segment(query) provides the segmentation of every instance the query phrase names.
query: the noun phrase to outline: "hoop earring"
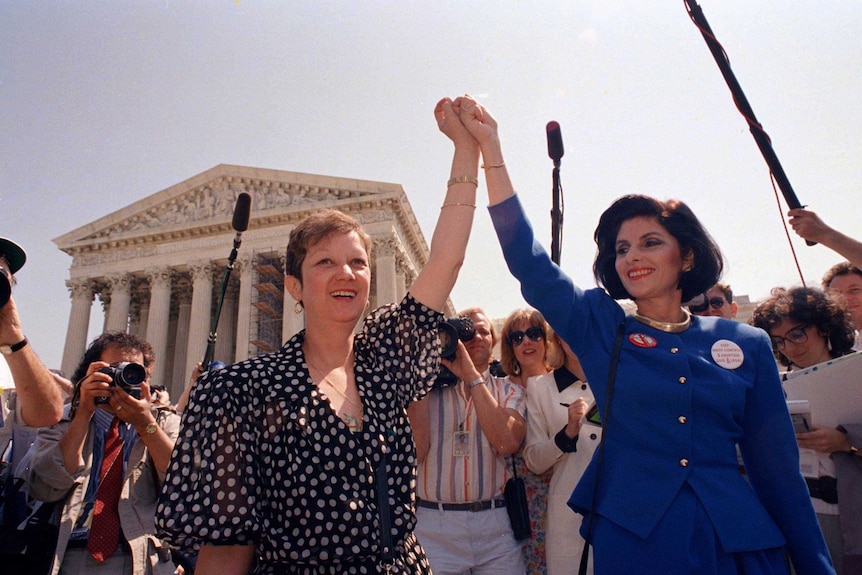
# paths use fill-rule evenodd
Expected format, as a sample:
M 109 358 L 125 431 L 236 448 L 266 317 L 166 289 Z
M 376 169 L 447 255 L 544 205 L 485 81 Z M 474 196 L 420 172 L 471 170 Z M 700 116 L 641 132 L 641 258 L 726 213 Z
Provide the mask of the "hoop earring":
M 294 313 L 298 315 L 302 313 L 304 310 L 304 306 L 301 300 L 297 300 L 295 303 L 294 308 Z

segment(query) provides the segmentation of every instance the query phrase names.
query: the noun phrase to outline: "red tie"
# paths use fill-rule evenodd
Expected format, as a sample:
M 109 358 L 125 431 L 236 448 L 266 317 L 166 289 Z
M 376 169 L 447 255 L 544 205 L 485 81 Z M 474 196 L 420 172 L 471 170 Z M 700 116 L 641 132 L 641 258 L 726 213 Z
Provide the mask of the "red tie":
M 94 506 L 92 523 L 89 533 L 87 549 L 96 561 L 103 562 L 115 552 L 118 546 L 120 523 L 118 509 L 118 503 L 123 481 L 122 442 L 119 432 L 119 419 L 114 417 L 106 438 L 101 470 L 101 477 Z

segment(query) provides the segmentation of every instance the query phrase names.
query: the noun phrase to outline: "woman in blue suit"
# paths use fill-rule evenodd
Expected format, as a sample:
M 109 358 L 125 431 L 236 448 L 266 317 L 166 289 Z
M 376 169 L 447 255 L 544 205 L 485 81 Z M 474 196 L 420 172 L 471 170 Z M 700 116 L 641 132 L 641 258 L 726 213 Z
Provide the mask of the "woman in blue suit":
M 720 251 L 689 208 L 679 201 L 662 202 L 642 195 L 619 198 L 601 217 L 595 235 L 598 251 L 594 265 L 595 276 L 604 289 L 581 289 L 553 263 L 537 240 L 508 178 L 494 118 L 469 97 L 461 107 L 460 119 L 481 146 L 489 194 L 491 215 L 510 271 L 520 282 L 524 299 L 540 311 L 579 357 L 606 421 L 603 455 L 599 449 L 569 501 L 571 507 L 585 516 L 583 536 L 591 523 L 596 574 L 786 574 L 785 548 L 800 575 L 833 574 L 834 570 L 799 470 L 797 447 L 768 338 L 762 330 L 720 318 L 690 316 L 681 304 L 719 281 L 723 266 Z M 610 412 L 608 402 L 609 368 L 619 329 L 621 345 Z M 633 299 L 638 311 L 628 318 L 616 299 Z M 743 455 L 748 481 L 738 470 L 737 445 Z

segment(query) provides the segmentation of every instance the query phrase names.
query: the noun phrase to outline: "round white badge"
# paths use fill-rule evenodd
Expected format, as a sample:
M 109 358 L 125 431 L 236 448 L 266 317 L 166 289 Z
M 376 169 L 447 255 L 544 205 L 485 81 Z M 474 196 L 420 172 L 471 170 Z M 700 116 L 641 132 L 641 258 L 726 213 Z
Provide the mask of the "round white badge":
M 711 349 L 712 358 L 718 365 L 726 369 L 736 369 L 742 365 L 744 358 L 743 352 L 739 345 L 732 341 L 723 339 L 715 342 Z

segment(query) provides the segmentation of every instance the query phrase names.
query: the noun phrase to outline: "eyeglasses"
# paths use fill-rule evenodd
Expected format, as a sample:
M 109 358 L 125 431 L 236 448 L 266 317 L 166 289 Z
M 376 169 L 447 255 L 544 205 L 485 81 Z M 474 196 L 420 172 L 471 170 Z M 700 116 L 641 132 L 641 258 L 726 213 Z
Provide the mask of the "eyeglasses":
M 538 342 L 545 337 L 545 332 L 543 328 L 537 326 L 533 326 L 524 331 L 518 330 L 510 333 L 508 337 L 509 342 L 515 347 L 519 346 L 524 340 L 525 336 L 534 342 Z
M 701 303 L 689 306 L 690 311 L 694 313 L 702 313 L 708 310 L 710 306 L 716 309 L 720 309 L 727 303 L 725 299 L 721 297 L 714 297 L 707 300 L 703 300 Z
M 800 344 L 804 343 L 808 340 L 807 329 L 811 326 L 805 325 L 789 329 L 784 336 L 770 336 L 773 349 L 780 351 L 783 350 L 787 342 L 790 342 L 794 344 Z
M 708 300 L 709 306 L 716 309 L 720 309 L 724 306 L 725 302 L 724 298 L 719 297 L 715 297 Z

